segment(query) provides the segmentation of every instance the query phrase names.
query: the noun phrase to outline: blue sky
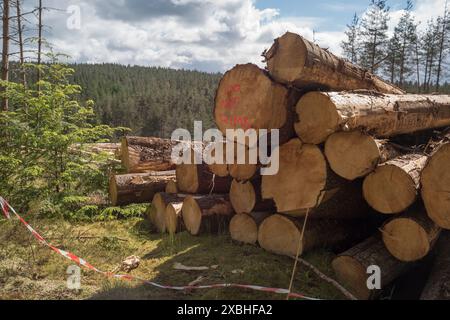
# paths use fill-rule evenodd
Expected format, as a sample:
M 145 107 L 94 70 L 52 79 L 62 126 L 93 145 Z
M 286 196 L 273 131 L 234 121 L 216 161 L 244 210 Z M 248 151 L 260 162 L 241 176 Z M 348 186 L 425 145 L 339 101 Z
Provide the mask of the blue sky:
M 129 0 L 45 0 L 46 6 L 61 10 L 44 11 L 45 24 L 51 27 L 46 32 L 45 37 L 52 44 L 54 52 L 62 52 L 71 56 L 71 61 L 79 62 L 98 63 L 103 62 L 191 69 L 212 72 L 223 72 L 237 64 L 251 62 L 263 66 L 261 62 L 261 53 L 272 45 L 273 40 L 288 31 L 299 33 L 309 40 L 313 40 L 313 31 L 317 32 L 315 39 L 320 46 L 328 48 L 339 56 L 341 52 L 340 42 L 345 38 L 345 28 L 352 18 L 355 11 L 362 16 L 371 0 L 328 1 L 322 0 Z M 446 0 L 417 0 L 413 13 L 418 20 L 425 22 L 441 13 Z M 406 0 L 388 0 L 391 9 L 389 26 L 392 30 L 402 14 Z M 73 18 L 73 11 L 67 9 L 76 7 L 79 14 L 79 28 L 68 28 L 68 21 Z M 25 11 L 32 9 L 33 1 L 25 1 Z
M 312 0 L 307 1 L 303 0 L 256 0 L 256 7 L 261 9 L 268 8 L 278 8 L 280 12 L 280 17 L 316 17 L 320 19 L 319 25 L 318 27 L 319 31 L 330 31 L 345 27 L 351 20 L 355 12 L 360 15 L 364 12 L 370 2 L 369 0 L 349 0 L 345 1 L 319 0 Z M 390 0 L 388 4 L 392 10 L 400 10 L 404 8 L 406 4 L 406 0 Z

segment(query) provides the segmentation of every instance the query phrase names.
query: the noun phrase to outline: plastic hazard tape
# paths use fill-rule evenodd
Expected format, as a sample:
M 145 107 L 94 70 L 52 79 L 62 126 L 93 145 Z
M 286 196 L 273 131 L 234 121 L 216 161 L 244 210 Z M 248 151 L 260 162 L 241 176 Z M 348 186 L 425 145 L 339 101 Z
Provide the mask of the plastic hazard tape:
M 0 197 L 0 207 L 7 220 L 11 219 L 11 213 L 15 215 L 34 237 L 42 244 L 48 247 L 60 255 L 74 262 L 80 266 L 92 271 L 99 273 L 111 278 L 139 281 L 152 286 L 163 289 L 176 290 L 180 291 L 196 289 L 226 288 L 230 287 L 254 290 L 272 293 L 283 294 L 289 295 L 289 297 L 298 298 L 309 300 L 320 300 L 320 299 L 309 297 L 305 295 L 297 293 L 289 293 L 289 289 L 278 288 L 274 288 L 252 285 L 230 283 L 206 285 L 184 286 L 172 286 L 159 284 L 139 277 L 126 274 L 116 274 L 103 271 L 93 266 L 83 259 L 70 252 L 57 248 L 48 242 L 22 218 L 4 198 Z

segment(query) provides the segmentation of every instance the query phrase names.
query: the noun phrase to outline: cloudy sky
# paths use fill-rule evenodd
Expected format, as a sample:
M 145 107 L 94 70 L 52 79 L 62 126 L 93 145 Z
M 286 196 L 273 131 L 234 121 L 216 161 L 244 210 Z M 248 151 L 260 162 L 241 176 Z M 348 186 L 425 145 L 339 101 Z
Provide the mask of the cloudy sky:
M 297 32 L 312 40 L 314 29 L 316 42 L 338 54 L 345 27 L 350 21 L 354 13 L 362 14 L 370 0 L 307 0 L 96 0 L 43 0 L 45 7 L 61 10 L 45 10 L 44 15 L 44 23 L 49 26 L 44 33 L 54 51 L 65 53 L 71 56 L 70 61 L 95 63 L 101 62 L 172 67 L 177 68 L 195 69 L 209 72 L 224 71 L 237 63 L 253 62 L 261 64 L 261 52 L 270 46 L 273 40 L 287 31 Z M 425 24 L 427 20 L 441 13 L 444 7 L 445 0 L 416 0 L 415 11 L 417 19 Z M 392 18 L 390 24 L 394 25 L 401 14 L 407 0 L 389 0 Z M 38 0 L 25 0 L 25 6 L 30 9 Z M 78 25 L 77 14 L 78 9 L 80 19 Z

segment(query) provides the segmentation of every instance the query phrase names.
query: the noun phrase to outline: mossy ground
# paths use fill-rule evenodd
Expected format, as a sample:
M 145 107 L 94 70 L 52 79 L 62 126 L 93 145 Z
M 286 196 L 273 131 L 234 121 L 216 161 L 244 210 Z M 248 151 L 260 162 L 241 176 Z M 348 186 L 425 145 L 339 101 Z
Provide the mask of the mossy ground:
M 136 255 L 141 258 L 141 265 L 130 273 L 161 284 L 185 285 L 201 276 L 205 277 L 201 285 L 228 282 L 284 288 L 288 288 L 294 261 L 287 257 L 273 255 L 255 246 L 235 244 L 228 235 L 206 235 L 194 237 L 185 232 L 172 236 L 155 233 L 146 219 L 138 218 L 100 222 L 91 222 L 75 223 L 64 220 L 35 220 L 31 217 L 26 217 L 43 236 L 56 246 L 74 253 L 102 270 L 111 271 L 127 256 Z M 183 291 L 164 290 L 136 282 L 112 280 L 90 271 L 82 270 L 81 289 L 78 293 L 66 287 L 66 271 L 71 262 L 38 243 L 24 227 L 17 220 L 7 221 L 0 219 L 0 299 L 286 299 L 285 295 L 231 288 Z M 309 270 L 299 264 L 295 279 L 293 291 L 324 299 L 343 299 L 340 293 Z M 303 257 L 327 274 L 332 275 L 330 264 L 333 254 L 326 251 L 315 251 Z M 218 265 L 217 269 L 210 269 L 206 271 L 186 271 L 174 270 L 173 265 L 177 262 L 190 266 L 207 266 Z

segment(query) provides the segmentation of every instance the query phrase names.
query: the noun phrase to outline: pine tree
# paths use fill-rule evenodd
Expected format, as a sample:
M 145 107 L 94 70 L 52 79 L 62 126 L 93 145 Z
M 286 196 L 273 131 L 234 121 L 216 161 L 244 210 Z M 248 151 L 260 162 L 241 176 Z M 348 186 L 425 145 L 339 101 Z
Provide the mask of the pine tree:
M 413 6 L 411 0 L 408 0 L 405 10 L 398 24 L 395 28 L 393 38 L 396 45 L 392 48 L 395 52 L 390 51 L 390 54 L 397 56 L 398 62 L 398 82 L 399 86 L 403 86 L 404 82 L 411 74 L 414 70 L 415 56 L 415 45 L 417 41 L 417 26 L 411 13 Z
M 389 8 L 386 4 L 386 0 L 371 0 L 370 6 L 361 19 L 361 51 L 360 64 L 368 69 L 374 74 L 379 69 L 380 65 L 387 57 L 385 53 L 386 49 L 388 36 L 387 36 L 389 16 Z
M 444 61 L 446 57 L 449 47 L 448 43 L 449 39 L 448 32 L 449 34 L 449 14 L 447 4 L 447 0 L 445 3 L 445 7 L 443 16 L 438 18 L 437 22 L 438 34 L 438 57 L 436 75 L 436 91 L 439 91 L 441 77 Z
M 342 50 L 343 48 L 343 53 L 346 58 L 353 63 L 358 63 L 359 40 L 358 36 L 359 30 L 359 19 L 356 13 L 355 13 L 352 21 L 350 25 L 347 25 L 347 29 L 345 32 L 347 38 L 341 44 Z

